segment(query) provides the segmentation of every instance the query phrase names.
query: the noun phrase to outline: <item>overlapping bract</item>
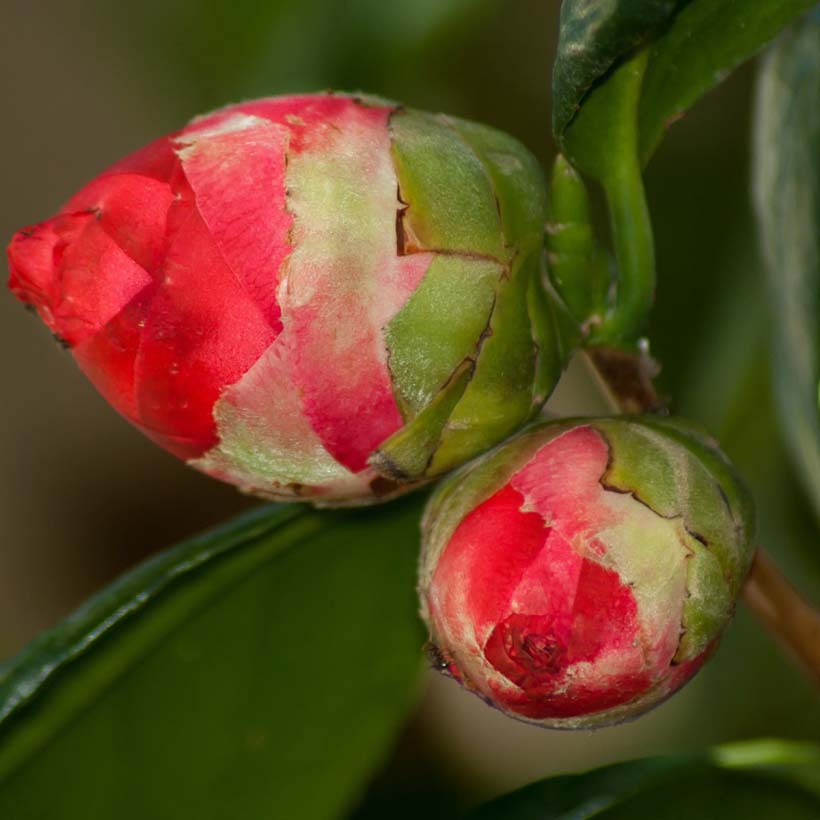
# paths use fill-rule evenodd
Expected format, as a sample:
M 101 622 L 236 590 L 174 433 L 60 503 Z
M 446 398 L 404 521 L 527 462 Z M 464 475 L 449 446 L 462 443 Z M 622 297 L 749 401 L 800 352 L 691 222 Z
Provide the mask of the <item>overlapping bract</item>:
M 444 670 L 494 705 L 516 717 L 558 728 L 595 727 L 633 717 L 656 705 L 693 676 L 711 652 L 729 618 L 752 557 L 753 517 L 751 502 L 726 461 L 706 439 L 672 423 L 629 419 L 541 423 L 446 480 L 433 495 L 425 517 L 420 582 L 423 615 L 429 625 L 434 656 Z
M 83 371 L 117 410 L 159 444 L 200 469 L 255 492 L 276 497 L 307 497 L 326 502 L 353 502 L 391 494 L 456 466 L 511 434 L 540 407 L 556 382 L 568 349 L 558 303 L 544 290 L 541 263 L 545 189 L 536 160 L 511 137 L 474 123 L 409 110 L 378 100 L 327 94 L 263 99 L 229 107 L 197 119 L 112 166 L 73 197 L 55 218 L 19 232 L 9 246 L 10 286 L 19 298 L 34 305 L 47 325 L 68 345 Z

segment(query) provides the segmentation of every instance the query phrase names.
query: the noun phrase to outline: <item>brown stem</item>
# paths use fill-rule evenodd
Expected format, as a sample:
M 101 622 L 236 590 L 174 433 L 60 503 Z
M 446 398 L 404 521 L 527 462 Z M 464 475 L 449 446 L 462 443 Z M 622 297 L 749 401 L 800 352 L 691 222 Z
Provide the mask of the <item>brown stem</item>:
M 645 353 L 634 354 L 620 349 L 600 346 L 587 348 L 585 354 L 593 372 L 604 391 L 609 404 L 615 412 L 629 414 L 654 413 L 665 412 L 665 405 L 654 388 L 653 380 L 660 371 L 658 363 Z
M 820 686 L 820 612 L 805 600 L 780 571 L 766 552 L 758 549 L 743 589 L 745 603 L 767 630 L 774 635 L 790 656 L 797 660 Z M 659 399 L 652 381 L 659 371 L 657 365 L 647 354 L 633 354 L 625 351 L 601 347 L 587 349 L 583 354 L 611 409 L 617 413 L 656 413 L 665 411 L 664 403 Z
M 763 625 L 776 636 L 792 657 L 812 676 L 816 683 L 820 686 L 820 613 L 805 600 L 780 571 L 765 551 L 758 549 L 743 591 L 745 603 Z

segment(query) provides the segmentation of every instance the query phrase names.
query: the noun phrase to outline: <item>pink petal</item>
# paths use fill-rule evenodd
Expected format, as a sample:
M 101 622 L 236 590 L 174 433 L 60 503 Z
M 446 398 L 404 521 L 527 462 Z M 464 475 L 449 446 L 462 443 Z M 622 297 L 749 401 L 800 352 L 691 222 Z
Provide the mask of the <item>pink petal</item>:
M 289 260 L 282 318 L 293 328 L 292 360 L 294 377 L 303 396 L 304 411 L 332 457 L 348 468 L 360 472 L 377 446 L 404 424 L 393 394 L 382 329 L 412 293 L 430 263 L 427 254 L 411 261 L 398 257 L 395 236 L 395 216 L 398 205 L 396 183 L 387 128 L 388 109 L 362 107 L 343 97 L 332 104 L 342 107 L 342 114 L 305 133 L 303 152 L 290 158 L 288 169 L 289 202 L 294 218 L 293 237 L 294 251 Z M 332 210 L 322 207 L 327 195 L 322 186 L 335 185 L 340 195 L 351 197 L 350 215 L 343 204 Z

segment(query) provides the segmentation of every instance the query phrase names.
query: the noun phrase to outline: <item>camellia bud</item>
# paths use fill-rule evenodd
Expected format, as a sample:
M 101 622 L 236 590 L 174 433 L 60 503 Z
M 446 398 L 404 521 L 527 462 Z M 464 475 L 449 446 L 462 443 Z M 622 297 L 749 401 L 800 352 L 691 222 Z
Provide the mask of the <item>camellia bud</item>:
M 611 724 L 637 716 L 663 700 L 692 677 L 712 651 L 731 614 L 752 556 L 753 512 L 750 499 L 724 458 L 708 439 L 670 421 L 620 418 L 539 423 L 444 481 L 431 498 L 423 525 L 424 543 L 420 572 L 422 611 L 431 633 L 431 652 L 438 666 L 495 706 L 514 717 L 556 728 L 587 728 Z
M 116 409 L 151 438 L 195 467 L 260 494 L 334 501 L 367 500 L 442 473 L 503 440 L 538 410 L 557 380 L 566 352 L 554 297 L 544 289 L 541 264 L 545 198 L 543 177 L 534 158 L 513 138 L 479 124 L 410 110 L 379 100 L 327 94 L 263 99 L 229 107 L 200 118 L 115 164 L 79 192 L 54 218 L 16 234 L 9 248 L 10 287 L 20 299 L 35 306 L 48 326 L 68 345 L 81 368 Z

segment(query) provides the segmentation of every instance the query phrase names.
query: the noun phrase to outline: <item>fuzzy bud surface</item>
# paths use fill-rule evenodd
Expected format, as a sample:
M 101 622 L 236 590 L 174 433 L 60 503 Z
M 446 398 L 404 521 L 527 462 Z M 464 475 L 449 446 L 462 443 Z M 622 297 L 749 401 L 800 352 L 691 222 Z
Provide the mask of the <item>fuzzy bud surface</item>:
M 621 418 L 539 423 L 444 481 L 432 496 L 424 520 L 420 583 L 422 613 L 430 629 L 432 653 L 439 667 L 494 706 L 515 717 L 555 728 L 591 728 L 635 717 L 665 699 L 692 677 L 710 655 L 732 614 L 736 598 L 751 561 L 754 518 L 750 500 L 725 459 L 707 438 L 670 421 Z
M 362 502 L 425 481 L 493 446 L 531 417 L 552 390 L 566 356 L 566 346 L 542 281 L 541 250 L 545 205 L 544 182 L 535 159 L 514 139 L 487 127 L 449 117 L 418 112 L 382 100 L 331 94 L 260 99 L 218 110 L 124 158 L 84 187 L 53 218 L 17 233 L 8 248 L 11 290 L 34 307 L 101 393 L 123 416 L 156 442 L 200 470 L 262 495 L 333 502 Z

